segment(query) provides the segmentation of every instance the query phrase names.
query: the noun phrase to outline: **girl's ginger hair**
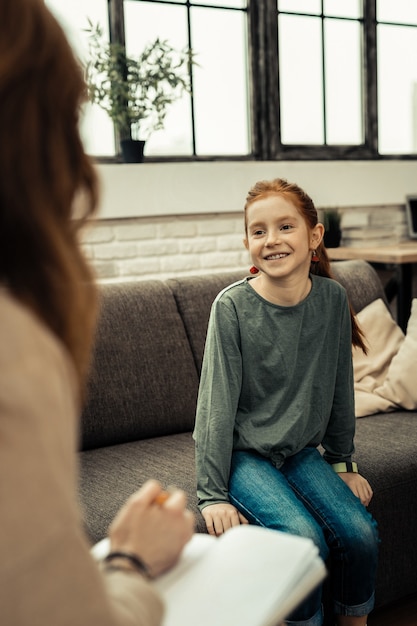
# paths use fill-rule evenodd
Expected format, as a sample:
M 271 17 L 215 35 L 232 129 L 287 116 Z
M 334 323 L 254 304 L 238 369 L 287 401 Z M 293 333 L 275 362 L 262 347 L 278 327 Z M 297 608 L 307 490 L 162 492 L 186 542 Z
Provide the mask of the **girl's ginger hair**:
M 96 289 L 92 272 L 83 255 L 78 241 L 80 228 L 94 214 L 98 199 L 98 184 L 94 167 L 84 151 L 78 128 L 80 106 L 87 97 L 81 65 L 76 59 L 61 28 L 41 0 L 3 0 L 0 23 L 0 244 L 0 280 L 22 304 L 32 310 L 63 343 L 72 358 L 80 384 L 80 398 L 84 395 L 96 318 Z M 74 216 L 74 205 L 76 198 L 81 201 Z
M 247 210 L 250 205 L 257 200 L 272 195 L 279 195 L 283 197 L 294 205 L 303 217 L 308 227 L 312 229 L 318 224 L 318 215 L 313 201 L 307 193 L 297 185 L 279 177 L 270 181 L 259 181 L 249 190 L 244 208 L 245 212 L 245 231 L 247 235 Z M 311 273 L 319 275 L 328 278 L 334 279 L 326 249 L 322 240 L 316 251 L 319 261 L 311 263 Z M 366 355 L 367 349 L 365 342 L 363 333 L 358 324 L 352 306 L 349 301 L 352 331 L 352 344 L 357 347 L 361 348 Z

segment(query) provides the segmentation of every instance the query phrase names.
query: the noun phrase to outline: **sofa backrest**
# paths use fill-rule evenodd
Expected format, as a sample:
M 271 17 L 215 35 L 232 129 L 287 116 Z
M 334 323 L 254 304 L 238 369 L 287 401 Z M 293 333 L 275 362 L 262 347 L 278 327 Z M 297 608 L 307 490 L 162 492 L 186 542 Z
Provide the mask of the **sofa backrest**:
M 81 416 L 81 448 L 86 449 L 193 430 L 196 400 L 198 388 L 198 376 L 193 356 L 173 294 L 163 281 L 136 282 L 101 285 L 101 306 L 86 405 Z
M 143 281 L 101 285 L 101 306 L 87 400 L 81 419 L 81 448 L 86 449 L 193 430 L 196 402 L 207 327 L 212 302 L 222 289 L 245 276 L 241 271 L 227 273 L 169 279 L 165 281 Z M 386 301 L 383 287 L 375 270 L 365 261 L 340 261 L 331 264 L 335 278 L 347 289 L 353 308 L 357 312 L 378 297 Z
M 381 298 L 387 305 L 387 301 L 383 286 L 375 269 L 367 262 L 360 260 L 351 260 L 345 261 L 331 262 L 331 268 L 335 279 L 343 285 L 347 291 L 350 301 L 355 312 L 358 313 L 365 307 L 375 300 Z
M 219 292 L 225 287 L 243 278 L 245 274 L 241 272 L 229 272 L 217 274 L 170 279 L 166 281 L 174 296 L 179 312 L 182 317 L 198 373 L 200 376 L 207 328 L 212 303 Z
M 183 319 L 186 331 L 194 357 L 197 370 L 200 376 L 204 349 L 206 333 L 211 306 L 214 299 L 223 288 L 249 275 L 241 272 L 229 272 L 227 273 L 168 279 L 166 283 L 172 291 L 176 301 L 178 309 Z M 343 285 L 347 291 L 354 310 L 358 312 L 377 298 L 382 298 L 386 303 L 386 298 L 383 287 L 375 270 L 367 262 L 359 260 L 332 262 L 331 267 L 334 278 Z

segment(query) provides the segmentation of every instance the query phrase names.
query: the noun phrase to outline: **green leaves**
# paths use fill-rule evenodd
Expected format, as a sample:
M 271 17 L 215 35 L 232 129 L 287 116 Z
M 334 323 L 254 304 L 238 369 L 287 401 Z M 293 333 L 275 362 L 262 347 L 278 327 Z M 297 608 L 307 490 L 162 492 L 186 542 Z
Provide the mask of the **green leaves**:
M 190 92 L 189 71 L 191 64 L 195 63 L 192 52 L 188 49 L 180 51 L 175 49 L 166 41 L 158 38 L 146 46 L 140 55 L 135 58 L 126 55 L 125 47 L 118 43 L 110 43 L 104 39 L 102 27 L 88 20 L 89 26 L 85 31 L 88 35 L 88 57 L 85 68 L 89 99 L 105 110 L 114 123 L 122 137 L 131 136 L 132 130 L 137 137 L 146 141 L 152 131 L 163 129 L 168 107 L 181 97 L 184 92 Z

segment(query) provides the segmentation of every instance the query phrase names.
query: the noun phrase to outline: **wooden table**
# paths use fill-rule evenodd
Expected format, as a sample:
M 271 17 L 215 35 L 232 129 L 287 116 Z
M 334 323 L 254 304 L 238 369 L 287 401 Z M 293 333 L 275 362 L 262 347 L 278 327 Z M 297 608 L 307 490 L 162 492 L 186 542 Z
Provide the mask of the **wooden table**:
M 377 263 L 387 265 L 391 264 L 396 266 L 397 274 L 397 319 L 398 323 L 403 330 L 405 332 L 411 309 L 412 295 L 413 271 L 413 264 L 417 262 L 417 240 L 388 246 L 368 247 L 348 247 L 326 248 L 330 261 L 343 260 L 361 259 L 372 263 Z

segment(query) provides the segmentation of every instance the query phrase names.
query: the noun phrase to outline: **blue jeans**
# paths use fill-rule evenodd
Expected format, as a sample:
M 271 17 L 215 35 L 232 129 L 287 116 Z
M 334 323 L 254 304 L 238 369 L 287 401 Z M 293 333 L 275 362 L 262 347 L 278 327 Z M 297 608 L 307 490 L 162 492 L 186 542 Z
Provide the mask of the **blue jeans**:
M 229 486 L 229 501 L 240 510 L 250 523 L 302 536 L 311 538 L 318 547 L 321 558 L 329 564 L 331 589 L 335 614 L 351 616 L 365 616 L 373 609 L 378 547 L 376 523 L 359 500 L 322 457 L 317 448 L 309 447 L 287 459 L 281 469 L 276 469 L 269 460 L 255 453 L 244 451 L 233 452 Z M 322 626 L 321 591 L 320 586 L 288 618 L 287 623 L 308 626 Z

